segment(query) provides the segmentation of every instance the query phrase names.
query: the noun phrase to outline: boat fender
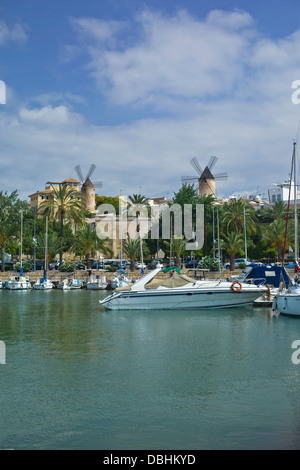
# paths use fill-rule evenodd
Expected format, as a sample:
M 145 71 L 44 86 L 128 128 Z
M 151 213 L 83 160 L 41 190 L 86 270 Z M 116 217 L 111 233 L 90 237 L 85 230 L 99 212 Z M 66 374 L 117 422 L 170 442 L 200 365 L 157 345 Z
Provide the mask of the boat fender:
M 279 285 L 279 291 L 282 292 L 283 288 L 283 282 L 281 281 Z
M 240 282 L 236 281 L 234 281 L 231 286 L 231 289 L 235 292 L 240 292 L 242 290 L 242 286 Z

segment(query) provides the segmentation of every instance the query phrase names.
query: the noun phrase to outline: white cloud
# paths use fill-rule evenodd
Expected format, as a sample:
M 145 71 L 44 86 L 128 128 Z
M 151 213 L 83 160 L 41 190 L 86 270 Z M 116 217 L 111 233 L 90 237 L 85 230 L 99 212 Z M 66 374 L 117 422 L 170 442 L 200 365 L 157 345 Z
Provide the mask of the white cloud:
M 171 18 L 145 11 L 136 18 L 137 25 L 136 30 L 142 32 L 136 43 L 127 47 L 122 46 L 114 49 L 102 47 L 89 47 L 88 52 L 92 58 L 89 67 L 101 91 L 106 90 L 114 104 L 129 105 L 127 104 L 154 105 L 160 102 L 161 97 L 169 96 L 173 99 L 215 96 L 221 93 L 232 91 L 237 82 L 242 76 L 242 68 L 247 56 L 247 50 L 251 45 L 248 27 L 251 23 L 251 15 L 239 13 L 226 14 L 219 12 L 212 12 L 206 21 L 196 20 L 185 12 L 181 12 L 176 16 Z M 97 39 L 95 21 L 87 20 L 77 21 L 83 31 Z M 99 33 L 101 39 L 103 27 L 99 25 Z M 116 35 L 118 29 L 114 27 Z M 109 28 L 110 35 L 113 29 Z
M 27 40 L 27 36 L 26 29 L 25 27 L 19 24 L 15 24 L 11 27 L 7 26 L 7 24 L 2 20 L 0 20 L 0 47 L 5 45 L 10 42 L 24 42 Z

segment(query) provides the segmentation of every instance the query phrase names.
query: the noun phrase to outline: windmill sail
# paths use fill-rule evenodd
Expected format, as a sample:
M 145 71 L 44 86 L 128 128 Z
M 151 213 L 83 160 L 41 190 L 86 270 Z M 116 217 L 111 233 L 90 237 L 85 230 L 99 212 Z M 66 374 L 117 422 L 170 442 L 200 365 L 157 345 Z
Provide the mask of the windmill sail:
M 199 190 L 199 196 L 206 195 L 204 196 L 211 195 L 215 196 L 215 179 L 224 180 L 228 178 L 227 173 L 212 174 L 213 169 L 218 159 L 216 156 L 211 156 L 207 165 L 203 170 L 196 157 L 193 157 L 190 161 L 190 163 L 196 172 L 198 176 L 182 176 L 181 179 L 182 182 L 189 182 L 193 183 L 198 180 Z

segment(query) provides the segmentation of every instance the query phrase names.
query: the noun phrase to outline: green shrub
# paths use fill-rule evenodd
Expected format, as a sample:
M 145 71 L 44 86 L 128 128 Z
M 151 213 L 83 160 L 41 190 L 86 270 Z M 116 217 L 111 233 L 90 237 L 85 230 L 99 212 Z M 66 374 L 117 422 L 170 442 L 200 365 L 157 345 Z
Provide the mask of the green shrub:
M 238 268 L 240 269 L 244 269 L 246 266 L 246 264 L 244 263 L 239 263 Z
M 219 260 L 216 258 L 211 257 L 213 256 L 205 256 L 199 261 L 198 266 L 199 269 L 208 269 L 211 271 L 218 271 L 219 269 Z
M 113 266 L 107 266 L 106 270 L 109 272 L 116 272 L 117 270 L 117 268 Z
M 28 272 L 32 271 L 33 267 L 33 265 L 31 261 L 30 260 L 26 260 L 22 262 L 23 273 L 24 272 Z M 18 272 L 20 272 L 21 268 L 21 264 L 22 263 L 18 262 L 15 265 L 15 270 Z
M 59 271 L 62 272 L 73 272 L 75 268 L 74 264 L 63 264 L 59 266 Z

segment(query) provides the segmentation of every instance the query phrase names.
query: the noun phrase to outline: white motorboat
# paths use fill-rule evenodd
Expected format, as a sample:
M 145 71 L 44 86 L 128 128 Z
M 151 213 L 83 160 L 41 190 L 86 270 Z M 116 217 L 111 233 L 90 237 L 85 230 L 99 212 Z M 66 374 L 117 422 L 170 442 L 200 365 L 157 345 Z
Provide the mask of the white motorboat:
M 108 283 L 105 275 L 103 274 L 98 275 L 92 274 L 89 279 L 89 280 L 86 285 L 87 289 L 99 290 L 103 290 L 107 288 Z
M 31 289 L 31 285 L 30 280 L 21 275 L 19 276 L 13 276 L 10 278 L 6 284 L 6 289 L 11 290 L 26 290 Z
M 54 284 L 47 278 L 40 278 L 33 286 L 34 289 L 37 290 L 49 290 L 54 288 Z
M 66 290 L 81 289 L 82 287 L 82 281 L 78 280 L 80 279 L 72 278 L 68 278 L 70 279 L 64 279 L 58 283 L 57 288 L 60 289 Z
M 104 299 L 99 301 L 101 305 L 108 309 L 115 310 L 184 309 L 194 309 L 225 308 L 250 304 L 253 304 L 254 300 L 267 290 L 266 286 L 253 284 L 241 283 L 239 281 L 205 280 L 200 282 L 174 271 L 170 278 L 160 279 L 153 279 L 161 270 L 161 268 L 157 268 L 136 281 L 133 285 L 122 288 L 118 288 L 114 293 Z

